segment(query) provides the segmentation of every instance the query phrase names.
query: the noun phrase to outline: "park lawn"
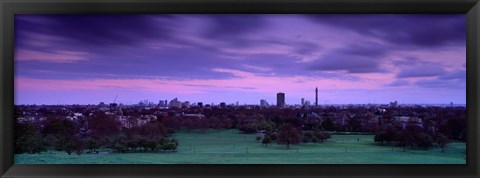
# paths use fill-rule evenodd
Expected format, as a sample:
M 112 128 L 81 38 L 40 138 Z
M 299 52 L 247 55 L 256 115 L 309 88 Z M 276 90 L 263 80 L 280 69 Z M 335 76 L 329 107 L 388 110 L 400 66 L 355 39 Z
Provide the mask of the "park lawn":
M 205 133 L 198 131 L 179 131 L 173 137 L 178 139 L 180 144 L 176 153 L 134 153 L 112 154 L 97 154 L 69 155 L 64 152 L 57 152 L 37 154 L 15 154 L 15 164 L 465 164 L 465 143 L 450 143 L 444 153 L 434 148 L 427 150 L 411 149 L 407 148 L 405 153 L 401 147 L 382 146 L 373 142 L 373 135 L 332 135 L 331 139 L 323 143 L 292 145 L 289 150 L 283 145 L 272 144 L 265 146 L 255 139 L 257 135 L 262 136 L 262 134 L 242 134 L 237 130 L 210 130 Z

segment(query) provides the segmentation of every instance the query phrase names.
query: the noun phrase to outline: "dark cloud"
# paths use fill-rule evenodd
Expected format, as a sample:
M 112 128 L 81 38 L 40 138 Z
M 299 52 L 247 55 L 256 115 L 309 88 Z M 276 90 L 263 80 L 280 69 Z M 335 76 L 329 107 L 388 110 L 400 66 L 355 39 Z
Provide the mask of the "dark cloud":
M 293 46 L 297 49 L 293 50 L 298 54 L 303 55 L 310 55 L 314 52 L 316 52 L 320 51 L 321 47 L 313 43 L 309 42 L 298 42 Z
M 375 43 L 367 42 L 363 42 L 365 43 L 353 44 L 346 48 L 342 48 L 335 52 L 339 53 L 356 56 L 375 57 L 379 57 L 383 56 L 388 53 L 389 50 L 383 46 Z
M 386 86 L 391 86 L 393 87 L 400 86 L 404 86 L 411 85 L 409 84 L 411 83 L 406 80 L 398 79 L 400 80 L 396 80 Z
M 17 75 L 28 76 L 36 78 L 65 79 L 92 79 L 105 78 L 110 79 L 121 78 L 125 79 L 140 78 L 169 78 L 178 80 L 187 79 L 225 79 L 235 77 L 229 73 L 218 73 L 211 70 L 219 67 L 229 68 L 238 65 L 219 58 L 214 55 L 202 50 L 195 50 L 193 49 L 186 51 L 180 48 L 179 49 L 161 50 L 159 51 L 147 49 L 131 49 L 130 53 L 140 54 L 143 56 L 136 57 L 128 55 L 124 56 L 113 55 L 111 56 L 99 56 L 91 58 L 89 62 L 75 63 L 48 63 L 33 61 L 19 61 L 15 64 L 20 67 L 16 69 Z M 45 71 L 55 71 L 40 75 L 36 72 L 28 69 L 33 69 Z
M 452 80 L 457 79 L 466 80 L 466 71 L 464 70 L 456 70 L 452 71 L 438 77 L 439 79 L 446 80 Z
M 232 86 L 222 86 L 225 88 L 231 88 L 242 89 L 251 90 L 256 89 L 258 88 L 252 87 L 246 87 Z
M 399 78 L 403 78 L 422 77 L 433 77 L 445 74 L 446 72 L 446 70 L 441 66 L 437 64 L 424 64 L 422 65 L 417 65 L 403 70 L 396 76 Z
M 314 43 L 308 41 L 298 40 L 293 40 L 277 39 L 273 39 L 269 38 L 271 39 L 261 40 L 257 40 L 256 44 L 257 43 L 258 43 L 266 45 L 277 45 L 286 46 L 294 48 L 294 50 L 295 54 L 306 55 L 310 55 L 314 52 L 319 52 L 322 48 L 322 47 Z
M 110 15 L 67 14 L 63 15 L 18 15 L 15 20 L 16 32 L 16 38 L 18 38 L 19 45 L 28 45 L 21 43 L 26 43 L 30 34 L 40 34 L 53 36 L 57 39 L 64 39 L 64 41 L 57 41 L 73 46 L 78 46 L 81 48 L 86 48 L 90 46 L 108 46 L 108 47 L 125 45 L 130 46 L 139 45 L 146 41 L 153 40 L 168 40 L 172 38 L 172 28 L 176 19 L 175 16 L 167 15 L 137 15 L 120 14 Z
M 381 62 L 383 57 L 389 51 L 383 46 L 378 44 L 366 42 L 361 45 L 359 44 L 352 45 L 333 51 L 319 59 L 312 61 L 312 64 L 307 68 L 311 70 L 324 71 L 345 71 L 349 73 L 369 73 L 384 72 L 380 67 Z
M 209 20 L 208 28 L 206 28 L 204 32 L 204 36 L 206 39 L 210 39 L 222 41 L 229 44 L 231 48 L 232 47 L 244 47 L 254 45 L 255 43 L 244 37 L 254 34 L 260 30 L 264 29 L 267 25 L 267 21 L 264 20 L 264 16 L 250 14 L 238 15 L 218 14 L 215 15 L 209 15 L 201 16 Z
M 392 64 L 396 65 L 394 66 L 408 67 L 417 65 L 423 62 L 419 59 L 415 57 L 406 57 L 408 58 L 400 59 L 393 60 Z
M 261 54 L 256 55 L 251 55 L 240 61 L 237 66 L 234 66 L 235 69 L 256 73 L 259 75 L 269 75 L 272 73 L 279 75 L 288 75 L 286 76 L 295 75 L 303 75 L 308 73 L 302 69 L 303 63 L 297 63 L 294 58 L 283 55 Z M 249 67 L 244 66 L 246 65 L 253 66 L 261 68 L 270 69 L 263 71 Z
M 306 15 L 307 18 L 319 23 L 336 27 L 338 27 L 361 34 L 387 41 L 393 45 L 397 45 L 403 48 L 408 47 L 438 47 L 446 45 L 450 45 L 465 46 L 466 38 L 466 19 L 464 14 L 455 15 L 448 14 L 442 15 L 428 15 L 424 14 L 420 15 L 409 15 L 405 14 L 399 15 L 381 15 L 367 14 L 361 15 L 357 14 L 353 15 L 322 15 Z
M 183 84 L 181 85 L 186 86 L 201 87 L 213 87 L 215 86 L 209 85 L 204 85 L 190 84 Z
M 461 89 L 466 87 L 466 83 L 461 81 L 447 80 L 430 79 L 426 80 L 428 79 L 424 80 L 420 80 L 414 83 L 415 85 L 426 88 L 445 88 L 443 89 L 450 88 Z
M 379 68 L 379 60 L 376 58 L 357 56 L 348 55 L 340 54 L 331 54 L 319 60 L 315 61 L 313 65 L 308 68 L 312 70 L 329 71 L 345 71 L 349 73 L 363 73 L 382 72 Z

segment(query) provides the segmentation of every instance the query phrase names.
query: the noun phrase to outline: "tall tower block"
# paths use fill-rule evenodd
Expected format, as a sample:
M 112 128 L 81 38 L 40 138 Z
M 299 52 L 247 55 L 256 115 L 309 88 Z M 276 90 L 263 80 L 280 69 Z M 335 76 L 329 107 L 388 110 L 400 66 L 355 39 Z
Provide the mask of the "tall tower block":
M 315 92 L 315 106 L 318 106 L 318 87 L 316 87 Z
M 285 93 L 280 93 L 282 92 L 278 93 L 277 94 L 277 107 L 280 108 L 284 108 L 286 104 L 285 103 Z

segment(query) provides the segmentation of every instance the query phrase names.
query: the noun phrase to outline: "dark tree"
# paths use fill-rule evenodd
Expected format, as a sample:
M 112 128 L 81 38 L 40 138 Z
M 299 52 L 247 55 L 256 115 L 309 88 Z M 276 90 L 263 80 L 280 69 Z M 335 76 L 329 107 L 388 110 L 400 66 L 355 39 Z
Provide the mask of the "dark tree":
M 403 147 L 404 153 L 406 150 L 406 146 L 413 145 L 414 143 L 414 139 L 412 135 L 406 130 L 400 130 L 402 131 L 398 131 L 395 135 L 395 139 L 397 146 L 399 146 Z
M 44 140 L 41 133 L 40 133 L 38 128 L 35 124 L 31 123 L 16 123 L 14 131 L 15 144 L 14 148 L 14 152 L 17 153 L 27 153 L 32 154 L 39 153 L 45 151 L 46 151 Z
M 183 121 L 182 126 L 186 128 L 189 133 L 192 129 L 195 129 L 195 123 L 193 119 L 187 118 Z
M 314 135 L 315 139 L 316 137 L 318 141 L 322 142 L 330 138 L 331 138 L 331 134 L 327 132 L 323 131 L 315 131 L 313 135 Z
M 263 139 L 262 142 L 262 144 L 265 144 L 265 146 L 269 146 L 267 145 L 270 144 L 272 140 L 270 136 L 271 135 L 268 135 L 266 134 Z
M 374 142 L 379 142 L 383 145 L 386 140 L 386 136 L 385 133 L 378 133 L 380 134 L 376 134 L 374 137 Z
M 48 148 L 51 154 L 51 150 L 53 150 L 54 149 L 57 142 L 58 142 L 58 138 L 54 135 L 53 134 L 49 134 L 45 137 L 44 141 L 45 139 L 45 142 L 48 146 Z
M 68 119 L 60 118 L 47 118 L 44 125 L 43 131 L 45 135 L 49 135 L 50 134 L 56 137 L 57 138 L 56 147 L 57 150 L 65 150 L 65 146 L 69 144 L 74 142 L 74 138 L 78 131 L 78 128 L 74 122 Z
M 283 124 L 278 128 L 277 141 L 278 144 L 282 144 L 287 146 L 287 150 L 288 149 L 291 144 L 299 144 L 301 140 L 301 135 L 297 128 L 291 124 Z
M 93 114 L 93 116 L 88 118 L 87 120 L 88 122 L 88 126 L 90 131 L 89 136 L 96 138 L 101 146 L 110 146 L 115 136 L 119 134 L 120 132 L 121 123 L 118 121 L 113 117 L 104 113 L 104 112 L 97 111 L 97 112 Z
M 90 150 L 90 152 L 95 152 L 97 148 L 98 150 L 100 143 L 99 145 L 99 141 L 95 138 L 91 137 L 86 137 L 84 141 L 86 148 Z
M 151 149 L 152 151 L 156 150 L 158 145 L 158 141 L 154 139 L 150 139 L 145 142 L 145 147 Z
M 311 132 L 305 132 L 304 134 L 303 132 L 302 141 L 304 143 L 308 143 L 312 141 L 313 135 Z
M 419 133 L 416 137 L 416 139 L 415 140 L 417 145 L 422 148 L 427 149 L 433 145 L 433 140 L 431 136 L 425 133 Z
M 321 126 L 324 127 L 322 128 L 328 131 L 332 131 L 335 130 L 335 125 L 333 121 L 329 118 L 328 118 L 324 120 L 323 121 Z
M 436 135 L 435 142 L 436 143 L 438 147 L 442 149 L 442 152 L 444 152 L 444 149 L 446 146 L 450 141 L 447 136 L 444 135 L 440 133 L 439 133 Z
M 128 149 L 128 141 L 126 136 L 122 134 L 120 134 L 114 138 L 113 142 L 110 148 L 114 150 L 122 153 L 127 151 Z

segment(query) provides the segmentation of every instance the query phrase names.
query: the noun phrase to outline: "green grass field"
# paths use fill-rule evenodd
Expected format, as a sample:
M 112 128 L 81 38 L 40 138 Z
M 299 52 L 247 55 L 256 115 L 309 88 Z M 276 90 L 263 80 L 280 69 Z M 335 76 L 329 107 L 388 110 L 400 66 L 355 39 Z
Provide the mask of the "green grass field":
M 15 154 L 15 164 L 466 164 L 465 155 L 466 150 L 465 143 L 450 143 L 444 153 L 434 148 L 428 150 L 408 149 L 404 153 L 402 148 L 398 147 L 380 146 L 373 142 L 373 135 L 332 135 L 331 139 L 324 143 L 293 145 L 288 149 L 282 145 L 273 144 L 266 146 L 255 140 L 256 134 L 241 134 L 236 130 L 211 130 L 206 133 L 202 133 L 198 131 L 176 133 L 174 137 L 178 139 L 180 143 L 177 153 L 134 153 L 112 154 L 97 154 L 69 155 L 64 152 L 57 152 L 37 154 Z

